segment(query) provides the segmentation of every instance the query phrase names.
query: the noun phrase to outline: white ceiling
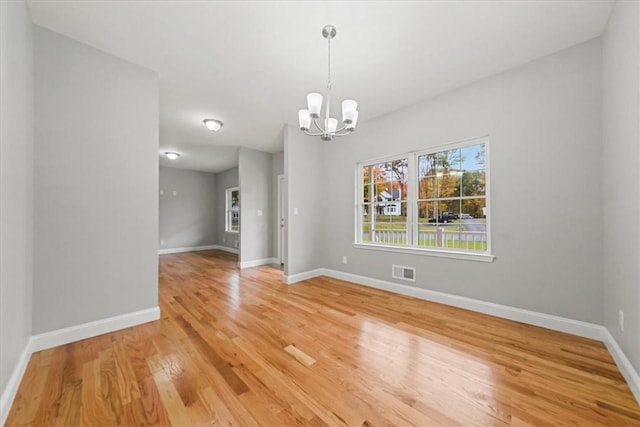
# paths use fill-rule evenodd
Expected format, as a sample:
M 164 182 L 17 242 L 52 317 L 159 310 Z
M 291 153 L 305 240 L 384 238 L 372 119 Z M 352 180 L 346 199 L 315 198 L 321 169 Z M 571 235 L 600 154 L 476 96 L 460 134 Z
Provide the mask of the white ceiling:
M 326 84 L 327 44 L 320 31 L 326 23 L 337 26 L 337 37 L 332 43 L 333 111 L 340 111 L 340 101 L 346 97 L 359 101 L 360 121 L 366 121 L 435 95 L 590 39 L 602 34 L 612 7 L 611 1 L 321 1 L 75 1 L 29 0 L 34 23 L 158 72 L 160 79 L 160 151 L 177 151 L 183 155 L 170 166 L 217 172 L 237 165 L 238 147 L 243 146 L 269 152 L 283 150 L 282 129 L 286 123 L 297 123 L 297 110 L 305 107 L 308 91 L 323 91 Z M 217 133 L 209 132 L 201 122 L 207 116 L 222 120 L 225 126 Z M 170 162 L 161 155 L 161 165 Z

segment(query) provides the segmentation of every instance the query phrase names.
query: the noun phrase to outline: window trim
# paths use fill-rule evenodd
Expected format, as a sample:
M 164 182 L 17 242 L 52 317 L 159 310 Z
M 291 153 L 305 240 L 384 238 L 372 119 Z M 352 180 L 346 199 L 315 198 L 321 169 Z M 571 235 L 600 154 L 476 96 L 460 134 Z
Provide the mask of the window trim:
M 238 210 L 238 230 L 232 230 L 231 227 L 230 215 L 229 214 L 231 210 L 230 203 L 231 196 L 234 191 L 238 191 L 239 194 L 240 187 L 236 186 L 236 187 L 225 188 L 225 232 L 228 233 L 235 233 L 235 234 L 239 233 L 240 221 L 240 210 Z
M 355 199 L 354 212 L 354 220 L 355 226 L 353 247 L 359 249 L 365 249 L 401 253 L 470 260 L 474 261 L 491 262 L 496 258 L 492 251 L 491 237 L 492 233 L 491 220 L 491 193 L 490 176 L 491 172 L 490 159 L 490 140 L 489 135 L 480 136 L 434 146 L 428 148 L 401 154 L 374 158 L 356 163 L 354 174 Z M 387 162 L 406 158 L 408 162 L 407 195 L 407 234 L 417 234 L 413 221 L 417 216 L 417 187 L 418 173 L 417 169 L 419 156 L 480 144 L 485 144 L 485 194 L 487 250 L 483 252 L 477 252 L 413 246 L 405 246 L 364 242 L 362 240 L 363 227 L 361 221 L 364 196 L 362 181 L 362 173 L 363 167 L 375 163 Z
M 353 243 L 352 246 L 357 249 L 363 249 L 388 252 L 430 256 L 444 258 L 450 258 L 484 262 L 492 262 L 497 256 L 490 254 L 447 250 L 443 249 L 421 248 L 410 246 L 404 246 L 384 245 L 372 243 Z

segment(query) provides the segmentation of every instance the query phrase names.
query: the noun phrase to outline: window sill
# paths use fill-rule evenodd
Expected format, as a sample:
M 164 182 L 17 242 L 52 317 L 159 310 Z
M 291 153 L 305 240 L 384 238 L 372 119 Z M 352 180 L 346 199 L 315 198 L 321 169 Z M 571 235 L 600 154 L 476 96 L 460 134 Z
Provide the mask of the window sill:
M 226 230 L 225 232 L 228 233 L 237 234 L 240 232 L 238 231 Z
M 459 259 L 482 262 L 493 262 L 495 258 L 495 255 L 476 253 L 462 252 L 447 250 L 429 249 L 383 245 L 368 243 L 353 243 L 353 247 L 359 249 L 375 250 L 380 251 L 401 253 L 448 258 Z

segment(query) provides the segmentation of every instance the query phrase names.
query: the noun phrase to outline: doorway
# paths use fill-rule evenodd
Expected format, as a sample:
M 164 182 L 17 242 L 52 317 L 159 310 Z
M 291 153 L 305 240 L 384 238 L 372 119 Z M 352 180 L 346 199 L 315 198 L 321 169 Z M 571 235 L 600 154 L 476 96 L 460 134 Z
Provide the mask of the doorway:
M 278 175 L 277 196 L 277 222 L 276 226 L 277 230 L 277 257 L 278 261 L 281 265 L 285 265 L 286 242 L 285 244 L 286 228 L 285 218 L 286 206 L 286 183 L 285 176 L 281 174 L 282 175 Z

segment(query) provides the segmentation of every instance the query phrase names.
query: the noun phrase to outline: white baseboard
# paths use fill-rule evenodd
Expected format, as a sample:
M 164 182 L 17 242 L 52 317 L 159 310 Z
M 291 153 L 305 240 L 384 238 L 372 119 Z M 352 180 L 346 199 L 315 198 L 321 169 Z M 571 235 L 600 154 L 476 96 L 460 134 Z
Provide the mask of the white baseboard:
M 236 248 L 231 248 L 226 246 L 218 245 L 206 245 L 208 246 L 187 247 L 179 248 L 175 248 L 159 249 L 158 252 L 159 255 L 166 254 L 180 253 L 189 252 L 209 250 L 219 250 L 228 252 L 236 254 L 239 254 L 239 250 Z
M 160 318 L 160 311 L 159 307 L 152 308 L 98 320 L 32 336 L 32 352 L 38 351 L 96 336 L 122 329 L 157 320 Z
M 239 268 L 242 269 L 260 266 L 263 265 L 274 264 L 278 263 L 278 262 L 277 258 L 264 258 L 266 259 L 261 259 L 249 261 L 241 262 L 238 263 Z
M 228 252 L 235 254 L 239 254 L 239 250 L 236 248 L 227 247 L 227 246 L 218 245 L 216 248 L 216 249 Z
M 322 268 L 285 277 L 286 283 L 291 284 L 322 275 L 404 295 L 415 297 L 421 299 L 453 306 L 533 325 L 601 341 L 605 339 L 604 326 L 571 319 L 508 306 L 454 295 L 401 284 L 329 269 Z
M 99 320 L 36 335 L 30 337 L 7 384 L 0 397 L 0 425 L 4 425 L 14 399 L 32 353 L 76 341 L 89 338 L 160 319 L 160 311 L 159 307 L 147 309 Z
M 316 277 L 324 275 L 328 275 L 327 272 L 328 270 L 324 268 L 313 270 L 292 275 L 284 276 L 284 284 L 293 284 L 302 281 L 310 279 Z
M 188 252 L 208 250 L 219 249 L 219 245 L 209 245 L 207 246 L 187 247 L 179 248 L 175 248 L 159 249 L 157 254 L 168 254 Z
M 32 353 L 32 339 L 30 338 L 27 342 L 10 377 L 8 382 L 0 396 L 0 425 L 4 425 L 9 414 L 10 409 L 16 395 L 23 376 L 25 372 Z
M 634 396 L 640 405 L 640 376 L 622 350 L 612 335 L 607 328 L 604 328 L 604 342 L 625 379 Z
M 466 309 L 494 316 L 567 333 L 579 336 L 602 341 L 604 340 L 604 326 L 585 322 L 508 306 L 440 292 L 390 282 L 329 269 L 324 269 L 324 275 L 335 278 L 379 289 Z

